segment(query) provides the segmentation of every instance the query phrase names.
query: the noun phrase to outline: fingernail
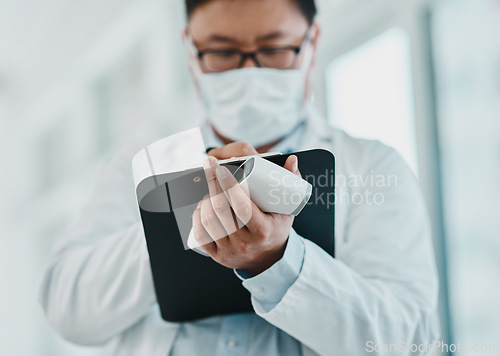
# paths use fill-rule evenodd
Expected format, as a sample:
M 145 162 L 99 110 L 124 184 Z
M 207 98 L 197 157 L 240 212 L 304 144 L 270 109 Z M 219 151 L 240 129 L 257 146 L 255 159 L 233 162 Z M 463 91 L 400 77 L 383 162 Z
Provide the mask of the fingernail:
M 292 168 L 294 172 L 297 172 L 298 170 L 298 159 L 295 155 L 295 161 Z
M 227 170 L 223 167 L 221 167 L 219 166 L 216 170 L 216 174 L 218 179 L 223 179 L 225 178 L 227 174 Z

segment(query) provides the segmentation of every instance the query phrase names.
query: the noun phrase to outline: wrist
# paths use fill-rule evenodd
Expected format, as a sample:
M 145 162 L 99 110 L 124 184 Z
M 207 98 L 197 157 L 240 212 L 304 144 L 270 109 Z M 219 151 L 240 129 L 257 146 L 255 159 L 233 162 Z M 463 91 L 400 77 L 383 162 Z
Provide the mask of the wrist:
M 242 269 L 246 272 L 251 276 L 256 276 L 263 272 L 272 266 L 282 258 L 286 249 L 287 244 L 288 240 L 288 236 L 287 238 L 279 247 L 261 255 L 261 257 L 250 266 Z

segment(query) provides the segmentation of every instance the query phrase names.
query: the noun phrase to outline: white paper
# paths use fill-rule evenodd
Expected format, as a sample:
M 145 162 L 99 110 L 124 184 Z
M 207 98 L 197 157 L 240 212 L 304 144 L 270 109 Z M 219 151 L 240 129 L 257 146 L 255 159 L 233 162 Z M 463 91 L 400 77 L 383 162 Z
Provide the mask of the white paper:
M 199 127 L 185 131 L 180 132 L 157 141 L 149 145 L 137 153 L 132 160 L 134 182 L 136 190 L 140 182 L 149 177 L 162 174 L 182 171 L 192 167 L 202 167 L 204 158 L 206 157 L 205 147 Z

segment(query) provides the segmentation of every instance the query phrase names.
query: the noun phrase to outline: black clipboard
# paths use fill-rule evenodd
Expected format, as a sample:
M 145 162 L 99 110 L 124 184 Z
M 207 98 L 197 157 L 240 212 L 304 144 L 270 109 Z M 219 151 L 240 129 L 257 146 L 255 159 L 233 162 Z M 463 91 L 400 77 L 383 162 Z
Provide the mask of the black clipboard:
M 233 270 L 220 265 L 208 257 L 203 256 L 194 251 L 185 249 L 174 212 L 171 201 L 172 197 L 169 188 L 169 182 L 178 181 L 185 176 L 190 176 L 185 182 L 192 182 L 191 174 L 198 174 L 201 178 L 205 175 L 199 168 L 188 171 L 164 174 L 149 177 L 140 182 L 136 191 L 149 254 L 155 290 L 161 313 L 164 320 L 172 322 L 185 322 L 212 316 L 246 312 L 253 312 L 249 292 L 243 287 L 240 279 L 235 275 Z M 263 157 L 277 164 L 283 166 L 288 156 L 293 154 L 297 156 L 302 177 L 313 185 L 312 196 L 305 208 L 294 220 L 293 227 L 298 234 L 314 242 L 333 257 L 335 256 L 334 233 L 334 216 L 335 158 L 331 152 L 320 149 L 315 149 L 287 154 Z M 206 186 L 199 189 L 199 201 L 207 192 Z

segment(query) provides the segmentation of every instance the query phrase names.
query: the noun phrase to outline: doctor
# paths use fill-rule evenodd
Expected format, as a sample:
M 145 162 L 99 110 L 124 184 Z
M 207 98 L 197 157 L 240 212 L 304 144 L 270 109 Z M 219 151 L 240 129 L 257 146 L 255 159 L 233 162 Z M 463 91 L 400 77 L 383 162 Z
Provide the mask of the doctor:
M 316 54 L 319 30 L 314 18 L 316 11 L 314 0 L 186 0 L 189 21 L 184 36 L 190 59 L 190 68 L 206 109 L 206 118 L 201 125 L 206 145 L 215 147 L 206 163 L 212 183 L 227 189 L 230 177 L 217 163 L 217 159 L 248 155 L 271 150 L 284 152 L 312 148 L 325 148 L 335 153 L 337 175 L 335 243 L 337 258 L 333 258 L 316 245 L 292 231 L 292 217 L 276 214 L 263 214 L 236 185 L 229 201 L 214 194 L 200 204 L 194 215 L 195 236 L 214 261 L 234 269 L 251 295 L 255 313 L 216 317 L 180 324 L 162 321 L 156 301 L 145 241 L 135 198 L 130 159 L 141 146 L 131 147 L 115 157 L 101 174 L 78 221 L 54 256 L 44 274 L 39 295 L 40 302 L 51 324 L 66 339 L 80 345 L 108 345 L 112 355 L 218 355 L 285 356 L 312 355 L 357 355 L 380 352 L 396 345 L 401 355 L 424 349 L 439 335 L 436 314 L 437 286 L 428 218 L 416 179 L 399 155 L 392 149 L 377 141 L 354 138 L 339 130 L 330 127 L 308 105 L 310 76 Z M 233 212 L 247 225 L 235 232 L 226 219 Z M 300 162 L 293 156 L 286 162 L 286 168 L 299 175 Z

